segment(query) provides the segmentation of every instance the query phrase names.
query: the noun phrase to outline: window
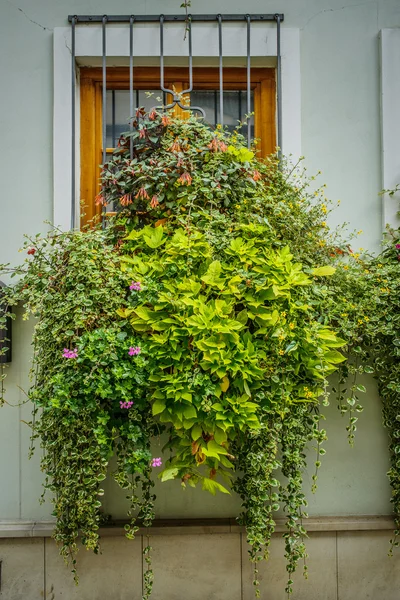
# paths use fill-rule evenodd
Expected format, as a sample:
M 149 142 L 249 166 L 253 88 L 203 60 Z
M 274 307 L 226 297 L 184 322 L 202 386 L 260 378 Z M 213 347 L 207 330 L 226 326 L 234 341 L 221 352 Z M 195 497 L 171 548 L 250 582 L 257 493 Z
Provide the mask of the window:
M 98 68 L 80 68 L 80 100 L 81 128 L 80 138 L 81 152 L 81 174 L 80 197 L 84 200 L 85 208 L 84 224 L 100 213 L 100 207 L 95 206 L 94 199 L 100 188 L 99 180 L 102 157 L 102 70 Z M 276 104 L 275 87 L 275 70 L 271 68 L 252 68 L 251 73 L 251 96 L 254 113 L 254 127 L 251 132 L 252 137 L 260 138 L 259 151 L 261 156 L 266 156 L 275 150 L 276 144 L 275 109 Z M 128 129 L 129 109 L 129 70 L 123 67 L 107 68 L 107 153 L 111 153 L 121 133 Z M 233 129 L 239 120 L 244 118 L 247 108 L 246 90 L 247 74 L 244 68 L 224 68 L 223 74 L 224 92 L 224 123 L 229 129 Z M 219 73 L 217 68 L 193 68 L 193 91 L 190 95 L 190 102 L 194 105 L 200 106 L 206 111 L 206 119 L 213 126 L 219 121 Z M 168 94 L 165 98 L 160 90 L 160 70 L 155 67 L 136 67 L 133 76 L 136 105 L 144 106 L 148 109 L 159 104 L 157 98 L 161 97 L 161 102 L 169 102 Z M 178 92 L 188 87 L 188 69 L 170 67 L 165 69 L 165 83 L 167 88 L 174 89 Z M 153 96 L 149 98 L 145 92 L 153 92 Z

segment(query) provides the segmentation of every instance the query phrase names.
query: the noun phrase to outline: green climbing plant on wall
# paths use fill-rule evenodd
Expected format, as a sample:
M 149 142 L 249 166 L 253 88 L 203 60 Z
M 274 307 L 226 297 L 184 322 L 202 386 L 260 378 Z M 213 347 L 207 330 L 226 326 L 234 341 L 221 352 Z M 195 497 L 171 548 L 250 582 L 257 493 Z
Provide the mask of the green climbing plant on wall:
M 275 157 L 259 161 L 255 149 L 248 151 L 238 131 L 212 130 L 193 117 L 183 121 L 153 111 L 148 115 L 138 109 L 131 131 L 121 138 L 118 149 L 102 170 L 102 190 L 96 201 L 103 205 L 113 202 L 116 213 L 104 229 L 94 225 L 83 231 L 62 232 L 52 227 L 47 235 L 26 240 L 26 261 L 18 269 L 2 268 L 16 278 L 7 291 L 1 324 L 19 302 L 36 320 L 33 342 L 32 384 L 28 394 L 33 403 L 32 434 L 45 450 L 41 464 L 46 476 L 45 488 L 52 494 L 56 527 L 54 535 L 65 558 L 75 567 L 79 535 L 84 546 L 98 552 L 103 490 L 101 486 L 110 468 L 110 459 L 116 455 L 115 480 L 128 493 L 130 504 L 126 533 L 132 539 L 140 526 L 150 527 L 154 517 L 154 473 L 163 481 L 175 479 L 183 486 L 199 486 L 208 493 L 238 493 L 242 499 L 241 523 L 246 526 L 255 576 L 255 593 L 259 595 L 258 562 L 267 557 L 277 511 L 282 508 L 286 517 L 285 548 L 288 574 L 287 593 L 292 592 L 292 575 L 300 559 L 306 558 L 306 501 L 303 488 L 306 446 L 316 446 L 314 488 L 326 437 L 321 411 L 330 401 L 329 375 L 339 372 L 339 387 L 339 409 L 349 417 L 347 429 L 352 441 L 361 405 L 357 399 L 365 390 L 356 377 L 375 368 L 379 374 L 386 420 L 392 435 L 394 506 L 398 513 L 397 468 L 397 384 L 398 318 L 381 322 L 379 310 L 397 311 L 396 294 L 385 291 L 397 282 L 398 262 L 392 245 L 380 264 L 354 254 L 338 232 L 329 231 L 326 221 L 330 207 L 323 187 L 316 191 L 299 166 L 280 165 Z M 165 432 L 167 454 L 152 457 L 150 446 L 152 436 Z M 143 598 L 148 598 L 153 584 L 150 544 L 144 549 L 147 566 Z M 7 399 L 2 372 L 2 399 Z M 389 361 L 383 350 L 390 343 Z

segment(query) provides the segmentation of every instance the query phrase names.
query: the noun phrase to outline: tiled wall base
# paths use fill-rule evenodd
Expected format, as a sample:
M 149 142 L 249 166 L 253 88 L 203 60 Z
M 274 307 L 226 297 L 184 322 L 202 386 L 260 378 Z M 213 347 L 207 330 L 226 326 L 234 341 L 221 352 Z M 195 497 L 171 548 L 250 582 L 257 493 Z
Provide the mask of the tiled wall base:
M 145 538 L 139 537 L 132 542 L 122 537 L 107 536 L 102 543 L 102 554 L 97 556 L 82 550 L 78 562 L 80 585 L 76 587 L 68 569 L 63 562 L 53 541 L 48 538 L 9 538 L 0 540 L 1 581 L 0 600 L 140 600 L 142 595 L 142 571 L 145 567 L 142 558 L 142 546 L 147 543 Z M 307 580 L 303 578 L 301 566 L 296 576 L 292 600 L 399 600 L 400 586 L 400 549 L 390 559 L 388 555 L 390 532 L 386 531 L 344 531 L 312 532 L 307 543 L 309 575 Z M 153 548 L 153 563 L 155 576 L 152 600 L 252 600 L 254 596 L 251 567 L 248 560 L 244 533 L 192 534 L 155 535 L 149 539 Z M 278 533 L 272 543 L 269 562 L 260 565 L 261 600 L 286 600 L 284 589 L 286 580 L 283 541 Z

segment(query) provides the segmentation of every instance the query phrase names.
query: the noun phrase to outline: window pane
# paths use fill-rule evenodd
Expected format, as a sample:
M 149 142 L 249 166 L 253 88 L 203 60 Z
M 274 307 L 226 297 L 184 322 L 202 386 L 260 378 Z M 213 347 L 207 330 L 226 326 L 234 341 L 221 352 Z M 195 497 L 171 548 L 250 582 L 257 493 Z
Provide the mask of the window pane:
M 106 147 L 115 147 L 121 134 L 129 130 L 128 124 L 130 116 L 130 94 L 129 90 L 107 90 L 106 97 Z M 154 90 L 150 91 L 140 90 L 134 90 L 134 107 L 144 107 L 147 112 L 152 108 L 163 104 L 163 94 L 161 90 Z
M 239 122 L 244 120 L 247 112 L 247 91 L 224 91 L 223 96 L 224 127 L 232 132 Z M 206 114 L 206 122 L 214 127 L 220 122 L 220 91 L 196 90 L 190 93 L 191 99 L 191 105 L 203 108 Z M 241 128 L 241 133 L 247 137 L 247 124 Z M 253 112 L 254 95 L 251 91 L 251 112 Z M 251 137 L 254 138 L 254 127 L 252 122 L 251 127 Z

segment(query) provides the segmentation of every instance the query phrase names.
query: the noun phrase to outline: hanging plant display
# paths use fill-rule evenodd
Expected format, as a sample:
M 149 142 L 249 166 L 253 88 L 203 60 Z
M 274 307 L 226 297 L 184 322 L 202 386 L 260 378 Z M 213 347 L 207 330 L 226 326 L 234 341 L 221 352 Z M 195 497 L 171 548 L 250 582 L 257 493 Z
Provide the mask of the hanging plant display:
M 153 471 L 164 481 L 174 479 L 184 486 L 198 486 L 212 494 L 237 492 L 243 500 L 240 522 L 246 526 L 258 594 L 258 562 L 267 556 L 278 508 L 286 514 L 285 551 L 289 576 L 287 591 L 292 592 L 292 575 L 300 558 L 306 557 L 304 521 L 306 502 L 301 478 L 306 464 L 305 449 L 311 442 L 317 450 L 315 464 L 318 469 L 327 432 L 321 427 L 321 406 L 329 403 L 328 376 L 339 369 L 341 378 L 363 372 L 367 352 L 361 349 L 370 310 L 363 291 L 370 277 L 360 259 L 327 228 L 324 189 L 311 192 L 298 168 L 289 170 L 274 158 L 259 160 L 237 132 L 212 131 L 193 117 L 184 120 L 138 109 L 132 130 L 121 138 L 119 147 L 102 170 L 102 190 L 96 201 L 102 205 L 113 203 L 116 213 L 104 229 L 93 226 L 84 231 L 62 232 L 55 229 L 28 242 L 26 263 L 15 271 L 17 282 L 7 291 L 8 313 L 19 301 L 36 320 L 33 344 L 32 386 L 28 394 L 33 403 L 33 439 L 40 438 L 45 486 L 52 494 L 56 523 L 54 536 L 64 556 L 75 566 L 78 535 L 86 547 L 98 552 L 103 482 L 112 456 L 118 458 L 113 476 L 131 498 L 126 534 L 133 538 L 139 526 L 149 527 L 154 519 Z M 357 393 L 364 391 L 355 381 L 339 394 L 341 410 L 349 414 L 349 434 L 353 437 L 359 409 Z M 168 459 L 150 454 L 151 437 L 165 431 Z M 150 595 L 152 584 L 150 548 L 146 547 L 145 599 Z M 386 330 L 382 335 L 390 336 L 397 349 L 395 334 Z M 361 356 L 361 361 L 347 360 L 350 353 Z

